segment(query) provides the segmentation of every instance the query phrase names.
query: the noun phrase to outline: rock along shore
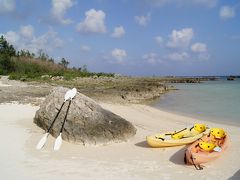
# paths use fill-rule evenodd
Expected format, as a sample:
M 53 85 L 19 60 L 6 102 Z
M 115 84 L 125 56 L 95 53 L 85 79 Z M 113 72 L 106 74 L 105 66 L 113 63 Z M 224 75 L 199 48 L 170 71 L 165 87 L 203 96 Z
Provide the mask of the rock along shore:
M 97 101 L 119 103 L 145 103 L 146 101 L 150 101 L 159 97 L 163 94 L 171 90 L 175 90 L 174 83 L 199 83 L 206 80 L 215 80 L 214 77 L 191 78 L 173 77 L 94 77 L 76 78 L 73 80 L 64 80 L 61 78 L 57 80 L 46 79 L 41 81 L 24 82 L 9 80 L 4 75 L 0 80 L 4 85 L 0 86 L 0 103 L 4 103 L 16 101 L 22 103 L 29 103 L 33 104 L 38 105 L 44 100 L 45 96 L 49 94 L 52 89 L 56 87 L 62 86 L 71 88 L 76 87 L 78 91 L 87 96 L 92 98 Z

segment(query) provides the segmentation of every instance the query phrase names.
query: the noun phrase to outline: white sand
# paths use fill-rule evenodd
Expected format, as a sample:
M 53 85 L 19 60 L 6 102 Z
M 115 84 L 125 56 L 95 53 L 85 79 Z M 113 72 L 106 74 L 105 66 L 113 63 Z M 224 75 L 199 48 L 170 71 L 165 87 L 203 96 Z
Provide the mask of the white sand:
M 15 80 L 10 80 L 9 81 L 8 76 L 0 76 L 0 87 L 6 87 L 13 86 L 17 88 L 18 87 L 30 87 L 32 86 L 27 84 L 27 83 Z
M 16 180 L 54 179 L 58 180 L 65 179 L 110 179 L 108 180 L 117 179 L 152 179 L 150 180 L 159 179 L 220 179 L 240 179 L 240 158 L 239 127 L 212 123 L 206 123 L 211 127 L 222 127 L 228 131 L 232 141 L 231 146 L 222 157 L 210 163 L 206 164 L 204 170 L 200 171 L 196 171 L 193 166 L 187 166 L 183 164 L 184 146 L 169 148 L 158 148 L 154 149 L 147 146 L 145 140 L 146 135 L 176 129 L 180 129 L 184 127 L 189 126 L 196 122 L 194 119 L 165 112 L 143 105 L 132 105 L 100 104 L 105 108 L 121 116 L 134 124 L 137 129 L 137 134 L 127 142 L 97 147 L 76 145 L 64 142 L 59 152 L 53 152 L 54 137 L 49 136 L 46 146 L 40 151 L 35 150 L 36 144 L 42 136 L 44 132 L 33 123 L 33 118 L 38 107 L 28 105 L 6 104 L 0 106 L 0 133 L 1 137 L 0 160 L 0 179 L 9 180 Z
M 2 83 L 2 81 L 0 81 L 0 87 L 8 87 L 12 85 Z

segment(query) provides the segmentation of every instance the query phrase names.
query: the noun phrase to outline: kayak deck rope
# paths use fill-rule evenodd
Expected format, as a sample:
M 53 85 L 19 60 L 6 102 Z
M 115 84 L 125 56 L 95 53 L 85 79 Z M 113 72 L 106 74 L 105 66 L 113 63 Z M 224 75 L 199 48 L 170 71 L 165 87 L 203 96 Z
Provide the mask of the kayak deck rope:
M 187 129 L 188 128 L 185 128 L 181 130 L 173 133 L 168 133 L 162 134 L 166 136 L 167 135 L 172 135 L 170 136 L 175 135 Z M 155 136 L 156 139 L 161 139 L 162 141 L 166 140 L 162 137 Z M 194 127 L 191 127 L 190 130 L 191 132 L 191 129 Z M 183 136 L 182 138 L 184 138 Z
M 190 159 L 191 159 L 194 166 L 196 170 L 203 170 L 203 167 L 201 165 L 197 165 L 194 163 L 194 159 L 191 155 Z
M 174 135 L 179 133 L 187 129 L 188 128 L 185 128 L 181 130 L 170 135 Z

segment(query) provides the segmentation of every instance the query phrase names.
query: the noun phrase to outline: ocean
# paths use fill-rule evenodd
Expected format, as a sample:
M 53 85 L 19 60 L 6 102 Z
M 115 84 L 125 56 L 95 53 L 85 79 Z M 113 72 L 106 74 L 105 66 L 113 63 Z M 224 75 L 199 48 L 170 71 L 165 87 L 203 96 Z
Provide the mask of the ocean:
M 207 81 L 197 84 L 173 84 L 178 90 L 170 92 L 164 95 L 158 100 L 151 105 L 160 109 L 178 114 L 185 115 L 195 118 L 199 121 L 204 120 L 229 124 L 240 126 L 240 77 L 233 81 L 228 81 L 225 77 L 215 81 Z

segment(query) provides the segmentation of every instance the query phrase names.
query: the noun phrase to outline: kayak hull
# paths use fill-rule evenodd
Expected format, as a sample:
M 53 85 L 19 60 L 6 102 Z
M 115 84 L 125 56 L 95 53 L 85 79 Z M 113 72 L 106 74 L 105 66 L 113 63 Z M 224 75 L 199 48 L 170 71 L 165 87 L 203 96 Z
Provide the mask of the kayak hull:
M 187 148 L 185 155 L 185 160 L 186 164 L 191 165 L 195 164 L 196 165 L 200 165 L 200 164 L 209 162 L 214 160 L 220 157 L 226 150 L 229 146 L 230 142 L 229 136 L 227 134 L 223 141 L 222 145 L 221 146 L 221 151 L 219 152 L 214 151 L 210 152 L 205 151 L 201 150 L 198 146 L 198 143 L 202 141 L 209 141 L 210 139 L 210 138 L 207 134 L 200 139 L 196 141 Z
M 179 146 L 188 144 L 192 143 L 200 138 L 205 134 L 203 133 L 201 133 L 197 135 L 192 137 L 184 138 L 175 140 L 173 139 L 165 140 L 167 139 L 163 140 L 156 137 L 158 136 L 154 135 L 148 136 L 147 135 L 146 140 L 149 146 L 155 148 L 168 147 Z

